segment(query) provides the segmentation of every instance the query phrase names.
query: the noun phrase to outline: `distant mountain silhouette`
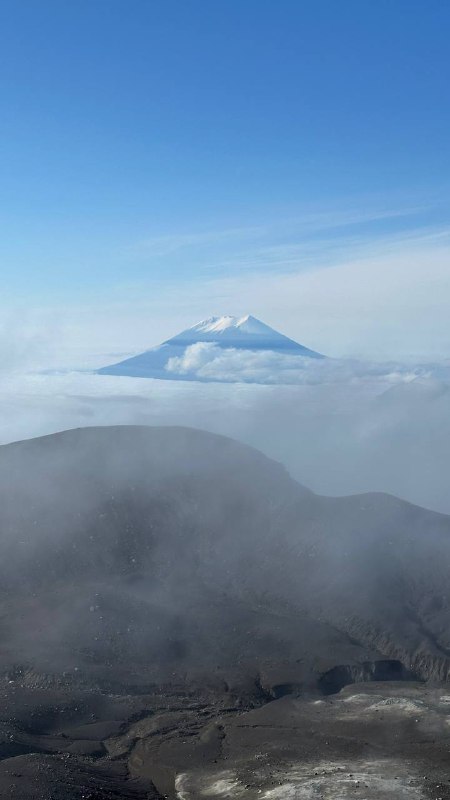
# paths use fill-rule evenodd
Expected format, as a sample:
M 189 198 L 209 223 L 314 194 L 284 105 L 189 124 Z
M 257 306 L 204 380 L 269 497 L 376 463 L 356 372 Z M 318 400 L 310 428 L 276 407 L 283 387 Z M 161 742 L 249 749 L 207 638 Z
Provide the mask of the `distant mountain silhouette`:
M 181 359 L 186 353 L 187 348 L 201 344 L 209 345 L 223 349 L 254 351 L 258 352 L 267 351 L 282 355 L 289 355 L 312 359 L 325 358 L 321 354 L 309 349 L 280 333 L 252 316 L 248 315 L 240 318 L 231 316 L 212 317 L 197 324 L 157 346 L 138 355 L 98 370 L 98 374 L 155 378 L 175 380 L 200 380 L 198 374 L 188 370 L 178 371 L 168 368 L 169 359 Z M 242 380 L 241 376 L 237 375 L 235 380 Z

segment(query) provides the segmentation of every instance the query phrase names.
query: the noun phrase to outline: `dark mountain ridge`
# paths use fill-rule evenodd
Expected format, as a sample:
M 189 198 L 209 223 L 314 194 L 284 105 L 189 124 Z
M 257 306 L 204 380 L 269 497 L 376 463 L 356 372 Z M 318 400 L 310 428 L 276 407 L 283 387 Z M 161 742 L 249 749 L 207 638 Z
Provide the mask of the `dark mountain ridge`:
M 84 668 L 111 675 L 118 664 L 145 664 L 157 681 L 168 671 L 184 675 L 217 670 L 270 671 L 281 665 L 292 674 L 296 660 L 303 659 L 297 681 L 303 680 L 305 661 L 367 660 L 369 651 L 398 659 L 420 677 L 448 674 L 449 610 L 446 585 L 450 555 L 450 518 L 381 494 L 333 498 L 319 497 L 293 481 L 282 467 L 251 448 L 220 436 L 185 428 L 124 427 L 79 429 L 0 447 L 0 603 L 3 632 L 3 660 L 65 669 Z

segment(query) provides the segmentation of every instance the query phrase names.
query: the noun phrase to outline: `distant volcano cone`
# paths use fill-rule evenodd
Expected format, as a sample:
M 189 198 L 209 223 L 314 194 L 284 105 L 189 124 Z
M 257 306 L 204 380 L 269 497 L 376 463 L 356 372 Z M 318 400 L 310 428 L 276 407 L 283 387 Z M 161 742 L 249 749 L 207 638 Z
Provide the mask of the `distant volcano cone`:
M 186 358 L 187 348 L 196 348 L 196 356 L 200 352 L 213 353 L 215 348 L 233 351 L 246 351 L 257 353 L 267 352 L 284 356 L 296 356 L 309 359 L 323 359 L 323 355 L 306 347 L 283 335 L 251 315 L 241 317 L 225 316 L 208 318 L 157 346 L 138 355 L 98 370 L 99 374 L 179 380 L 220 380 L 220 378 L 203 377 L 188 367 L 178 371 L 173 369 L 173 364 Z M 237 374 L 236 381 L 243 380 L 242 376 Z M 233 377 L 228 375 L 227 382 L 233 381 Z

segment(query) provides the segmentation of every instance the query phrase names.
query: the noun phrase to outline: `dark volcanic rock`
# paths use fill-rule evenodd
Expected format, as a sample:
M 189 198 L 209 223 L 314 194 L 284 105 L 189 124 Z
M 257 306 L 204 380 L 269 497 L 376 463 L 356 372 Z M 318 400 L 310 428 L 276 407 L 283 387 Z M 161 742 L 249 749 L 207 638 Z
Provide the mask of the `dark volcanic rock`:
M 147 782 L 145 788 L 136 781 L 129 779 L 125 770 L 109 765 L 107 769 L 95 766 L 87 760 L 76 759 L 68 755 L 44 755 L 35 753 L 27 756 L 21 756 L 0 762 L 0 796 L 14 800 L 150 800 L 161 797 Z
M 311 792 L 328 791 L 327 780 L 315 780 L 315 765 L 337 779 L 343 760 L 368 782 L 367 796 L 382 797 L 399 781 L 396 797 L 450 796 L 424 792 L 399 762 L 401 747 L 393 733 L 383 750 L 387 769 L 373 760 L 372 748 L 379 751 L 387 705 L 365 688 L 365 723 L 356 721 L 359 700 L 323 700 L 351 683 L 404 680 L 434 678 L 446 680 L 450 661 L 450 616 L 447 581 L 450 558 L 450 519 L 381 494 L 336 498 L 318 497 L 292 480 L 282 467 L 252 449 L 222 437 L 183 428 L 104 427 L 72 431 L 0 447 L 0 796 L 51 800 L 174 797 L 176 784 L 184 798 L 229 794 L 250 797 L 284 798 L 303 780 Z M 435 731 L 447 742 L 446 692 L 429 698 L 426 721 L 421 711 L 420 686 L 415 684 L 409 695 L 390 688 L 389 703 L 397 708 L 398 735 L 407 739 L 411 760 L 418 757 L 416 726 L 430 750 L 429 762 L 444 763 L 443 747 L 433 750 Z M 252 779 L 250 763 L 277 747 L 279 768 L 268 763 Z M 292 773 L 287 789 L 279 769 Z M 285 695 L 314 698 L 297 701 Z

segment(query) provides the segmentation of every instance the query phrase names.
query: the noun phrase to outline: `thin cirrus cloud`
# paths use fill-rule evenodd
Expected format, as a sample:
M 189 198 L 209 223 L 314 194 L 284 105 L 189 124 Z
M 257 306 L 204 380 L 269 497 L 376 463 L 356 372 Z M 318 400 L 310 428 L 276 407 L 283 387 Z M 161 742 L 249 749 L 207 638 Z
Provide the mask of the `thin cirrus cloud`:
M 268 252 L 272 248 L 287 246 L 299 236 L 303 241 L 322 233 L 322 238 L 327 239 L 326 231 L 332 239 L 347 235 L 348 229 L 404 220 L 406 224 L 408 219 L 416 217 L 425 211 L 422 206 L 394 209 L 359 210 L 357 209 L 320 211 L 316 212 L 307 211 L 287 218 L 269 219 L 257 225 L 241 226 L 201 231 L 175 232 L 162 235 L 157 235 L 140 240 L 126 250 L 128 256 L 145 259 L 170 257 L 176 254 L 184 253 L 189 257 L 190 252 L 213 251 L 223 250 L 238 248 L 249 244 L 253 248 L 260 243 Z M 256 249 L 256 259 L 260 255 L 260 251 Z

